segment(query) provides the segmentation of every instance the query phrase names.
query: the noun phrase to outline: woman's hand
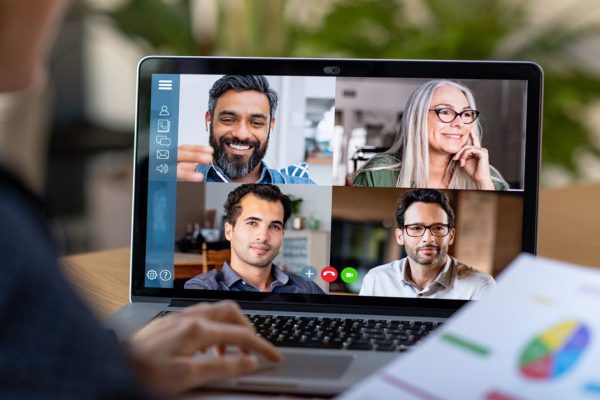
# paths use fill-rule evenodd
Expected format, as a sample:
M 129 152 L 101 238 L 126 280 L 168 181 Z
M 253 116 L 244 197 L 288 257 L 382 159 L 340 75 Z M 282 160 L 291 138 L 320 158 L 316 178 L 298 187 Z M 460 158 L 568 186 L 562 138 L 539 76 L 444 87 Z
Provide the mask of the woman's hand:
M 224 301 L 213 304 L 202 304 L 187 308 L 181 312 L 154 320 L 134 334 L 127 344 L 129 355 L 137 369 L 138 374 L 152 391 L 162 396 L 171 397 L 211 381 L 224 379 L 248 373 L 257 368 L 257 358 L 250 352 L 255 352 L 268 360 L 277 362 L 282 361 L 282 356 L 272 344 L 257 336 L 253 327 L 234 302 Z M 203 353 L 211 349 L 215 350 L 213 356 L 198 357 L 198 353 Z M 237 352 L 225 352 L 227 346 L 237 347 Z
M 471 131 L 471 136 L 473 145 L 466 145 L 454 155 L 453 160 L 458 161 L 460 166 L 477 184 L 479 189 L 484 190 L 495 190 L 491 177 L 488 150 L 482 147 L 478 137 Z

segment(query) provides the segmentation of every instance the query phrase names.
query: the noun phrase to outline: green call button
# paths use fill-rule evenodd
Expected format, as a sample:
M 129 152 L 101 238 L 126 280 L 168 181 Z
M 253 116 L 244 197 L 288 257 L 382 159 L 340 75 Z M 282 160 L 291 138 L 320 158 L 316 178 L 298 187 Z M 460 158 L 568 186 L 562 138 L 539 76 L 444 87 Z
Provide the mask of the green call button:
M 358 274 L 357 270 L 351 267 L 347 267 L 342 270 L 341 275 L 340 275 L 342 280 L 347 283 L 351 283 L 355 282 L 358 278 Z

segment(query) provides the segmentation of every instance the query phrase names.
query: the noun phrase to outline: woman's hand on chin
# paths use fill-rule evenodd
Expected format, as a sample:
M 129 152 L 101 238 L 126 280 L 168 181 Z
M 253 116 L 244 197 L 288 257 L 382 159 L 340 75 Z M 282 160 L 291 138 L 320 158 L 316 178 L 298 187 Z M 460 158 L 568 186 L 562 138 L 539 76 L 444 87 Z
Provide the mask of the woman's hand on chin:
M 480 143 L 476 135 L 472 134 L 473 145 L 466 145 L 454 155 L 453 160 L 458 162 L 460 167 L 476 182 L 480 190 L 495 190 L 490 173 L 489 154 L 487 149 L 480 146 Z

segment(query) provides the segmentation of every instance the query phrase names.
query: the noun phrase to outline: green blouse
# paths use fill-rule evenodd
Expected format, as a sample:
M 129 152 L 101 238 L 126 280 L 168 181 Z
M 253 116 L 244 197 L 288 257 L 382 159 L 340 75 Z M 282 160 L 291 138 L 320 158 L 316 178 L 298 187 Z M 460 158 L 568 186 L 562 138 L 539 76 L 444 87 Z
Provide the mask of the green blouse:
M 400 167 L 393 168 L 388 168 L 376 170 L 363 170 L 354 176 L 352 182 L 352 186 L 381 187 L 395 187 L 399 175 Z M 388 155 L 377 155 L 367 162 L 368 168 L 387 167 L 400 163 L 395 157 Z M 490 165 L 490 173 L 495 190 L 507 190 L 511 188 L 497 169 Z

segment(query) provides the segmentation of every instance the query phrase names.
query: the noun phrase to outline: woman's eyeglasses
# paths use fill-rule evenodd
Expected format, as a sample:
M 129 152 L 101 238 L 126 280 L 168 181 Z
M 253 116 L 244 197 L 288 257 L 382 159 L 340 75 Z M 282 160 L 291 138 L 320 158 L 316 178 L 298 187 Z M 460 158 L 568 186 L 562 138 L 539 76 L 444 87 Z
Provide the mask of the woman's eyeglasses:
M 436 108 L 428 110 L 435 112 L 437 116 L 442 122 L 447 123 L 453 122 L 459 116 L 464 124 L 471 124 L 477 119 L 480 114 L 480 112 L 476 110 L 465 110 L 461 112 L 457 112 L 450 108 Z

